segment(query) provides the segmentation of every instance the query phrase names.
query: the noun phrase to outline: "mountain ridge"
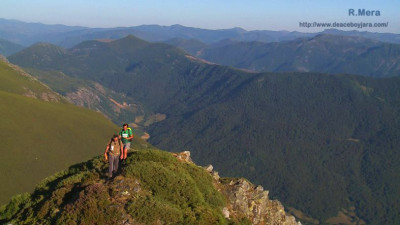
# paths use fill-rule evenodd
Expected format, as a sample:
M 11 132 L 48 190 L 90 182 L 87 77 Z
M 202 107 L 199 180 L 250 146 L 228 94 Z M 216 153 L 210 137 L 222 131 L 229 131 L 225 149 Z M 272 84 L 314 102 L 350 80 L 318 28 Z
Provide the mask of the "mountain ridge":
M 268 191 L 264 191 L 261 186 L 255 186 L 243 178 L 220 178 L 217 172 L 213 171 L 211 166 L 204 168 L 197 166 L 191 161 L 189 152 L 171 154 L 157 150 L 144 143 L 135 143 L 136 151 L 128 156 L 127 163 L 122 165 L 121 173 L 112 180 L 105 181 L 104 174 L 107 164 L 98 157 L 83 163 L 71 166 L 68 170 L 60 172 L 46 179 L 37 187 L 33 193 L 16 196 L 7 204 L 0 208 L 0 222 L 15 223 L 21 224 L 30 223 L 48 224 L 52 223 L 85 224 L 99 223 L 104 224 L 126 223 L 133 224 L 151 224 L 155 223 L 172 224 L 273 224 L 298 225 L 294 218 L 286 214 L 283 207 L 279 201 L 268 199 Z
M 400 75 L 400 45 L 396 44 L 389 44 L 361 37 L 344 36 L 340 36 L 329 34 L 319 34 L 313 37 L 303 38 L 290 41 L 269 43 L 257 42 L 230 42 L 229 40 L 219 45 L 206 45 L 192 44 L 188 43 L 184 40 L 176 40 L 167 42 L 187 51 L 188 53 L 205 60 L 219 64 L 261 72 L 317 72 L 335 74 L 344 74 L 342 73 L 379 77 L 392 76 L 396 76 Z
M 221 40 L 230 38 L 240 41 L 260 41 L 265 42 L 284 41 L 291 40 L 302 37 L 309 37 L 317 35 L 318 33 L 304 33 L 296 31 L 279 31 L 259 30 L 247 31 L 241 28 L 219 29 L 214 30 L 191 27 L 187 27 L 180 25 L 165 26 L 155 25 L 142 25 L 131 27 L 99 28 L 77 27 L 61 25 L 50 25 L 30 23 L 25 23 L 20 21 L 0 19 L 0 37 L 25 46 L 31 45 L 37 42 L 48 42 L 65 47 L 71 47 L 86 40 L 101 39 L 119 39 L 127 35 L 134 35 L 151 42 L 156 42 L 165 41 L 173 38 L 196 39 L 206 43 L 217 42 Z M 379 33 L 352 31 L 343 31 L 330 29 L 319 33 L 332 33 L 348 36 L 361 36 L 386 42 L 393 43 L 400 43 L 400 34 L 390 33 Z

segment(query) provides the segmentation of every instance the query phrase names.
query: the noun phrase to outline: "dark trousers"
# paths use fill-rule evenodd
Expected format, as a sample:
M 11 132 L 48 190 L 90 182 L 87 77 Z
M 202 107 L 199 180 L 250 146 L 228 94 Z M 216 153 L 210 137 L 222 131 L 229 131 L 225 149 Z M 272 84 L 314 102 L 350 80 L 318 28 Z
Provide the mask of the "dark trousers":
M 118 171 L 119 159 L 120 156 L 119 155 L 115 155 L 109 154 L 109 160 L 108 158 L 109 164 L 109 174 L 108 172 L 109 177 L 112 177 L 113 171 L 114 173 Z

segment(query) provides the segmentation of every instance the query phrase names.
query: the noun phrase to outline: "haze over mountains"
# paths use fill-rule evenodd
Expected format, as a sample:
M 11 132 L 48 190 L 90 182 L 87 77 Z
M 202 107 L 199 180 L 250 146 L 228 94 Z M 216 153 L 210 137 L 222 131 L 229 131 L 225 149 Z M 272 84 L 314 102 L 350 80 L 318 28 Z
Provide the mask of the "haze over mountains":
M 321 34 L 314 37 L 297 39 L 292 41 L 268 43 L 256 42 L 237 42 L 230 40 L 222 41 L 217 44 L 207 45 L 191 40 L 175 39 L 167 42 L 183 49 L 193 55 L 211 62 L 261 72 L 287 72 L 291 71 L 308 72 L 318 72 L 336 74 L 354 74 L 377 77 L 400 76 L 400 45 L 386 43 L 360 37 L 331 35 L 329 34 Z
M 393 43 L 400 43 L 400 34 L 387 34 L 366 32 L 329 30 L 319 33 L 307 33 L 280 31 L 246 31 L 239 28 L 220 30 L 210 30 L 187 27 L 178 25 L 170 26 L 146 25 L 124 28 L 96 28 L 72 27 L 61 25 L 50 25 L 26 23 L 19 21 L 0 19 L 0 37 L 7 38 L 7 50 L 2 51 L 4 55 L 10 55 L 22 49 L 20 45 L 8 41 L 13 41 L 27 46 L 37 42 L 48 42 L 60 46 L 70 48 L 86 40 L 114 40 L 130 34 L 151 42 L 162 42 L 176 46 L 195 56 L 217 64 L 227 65 L 259 72 L 297 71 L 302 72 L 318 72 L 339 74 L 343 73 L 373 76 L 397 76 L 399 72 L 399 45 Z
M 97 83 L 111 92 L 125 93 L 127 101 L 122 94 L 120 100 L 143 108 L 142 114 L 127 113 L 128 122 L 140 121 L 140 116 L 153 115 L 163 115 L 162 119 L 143 125 L 151 134 L 150 142 L 162 148 L 176 151 L 190 148 L 194 153 L 194 160 L 200 164 L 211 163 L 222 173 L 231 176 L 246 176 L 270 189 L 273 196 L 283 200 L 284 204 L 298 209 L 322 223 L 340 213 L 354 221 L 364 220 L 369 224 L 392 224 L 397 220 L 400 172 L 398 144 L 400 103 L 400 81 L 398 76 L 378 79 L 363 76 L 292 72 L 288 73 L 250 73 L 243 70 L 208 63 L 167 44 L 147 42 L 132 36 L 114 41 L 86 41 L 69 49 L 43 43 L 35 45 L 9 57 L 9 60 L 37 74 L 48 74 L 37 77 L 64 94 L 76 91 L 67 89 L 82 81 L 85 85 Z M 332 38 L 329 34 L 316 37 L 289 42 L 288 48 L 295 43 L 307 46 L 312 41 L 319 43 L 318 48 L 340 52 L 344 49 L 332 49 L 336 41 L 345 43 L 353 41 L 353 38 Z M 371 65 L 377 61 L 398 60 L 396 45 L 384 45 L 379 59 L 372 50 L 364 52 L 371 55 Z M 62 74 L 68 80 L 73 80 L 70 87 L 62 85 L 63 79 L 48 80 L 55 73 Z M 349 51 L 365 50 L 363 41 L 360 48 L 352 46 Z M 379 41 L 365 41 L 372 46 Z M 114 121 L 123 119 L 116 114 Z M 357 63 L 347 65 L 357 67 Z M 302 55 L 308 52 L 302 49 Z
M 20 45 L 14 43 L 7 40 L 3 39 L 0 38 L 0 55 L 8 56 L 13 54 L 23 49 L 24 47 Z
M 154 25 L 144 25 L 132 27 L 106 28 L 91 28 L 75 26 L 55 25 L 48 25 L 37 23 L 27 23 L 14 20 L 0 19 L 0 37 L 23 46 L 29 46 L 38 42 L 47 42 L 64 47 L 69 48 L 74 46 L 86 40 L 103 39 L 119 39 L 129 35 L 134 35 L 142 39 L 152 42 L 156 42 L 165 41 L 176 38 L 183 39 L 195 39 L 208 44 L 227 39 L 248 42 L 252 41 L 265 42 L 276 42 L 293 40 L 299 38 L 313 37 L 320 33 L 307 33 L 283 31 L 273 31 L 263 30 L 247 31 L 241 28 L 237 28 L 216 30 L 212 30 L 181 26 L 181 25 L 164 26 Z M 388 33 L 380 33 L 332 30 L 325 30 L 323 33 L 347 36 L 355 36 L 373 39 L 389 43 L 400 43 L 400 34 Z

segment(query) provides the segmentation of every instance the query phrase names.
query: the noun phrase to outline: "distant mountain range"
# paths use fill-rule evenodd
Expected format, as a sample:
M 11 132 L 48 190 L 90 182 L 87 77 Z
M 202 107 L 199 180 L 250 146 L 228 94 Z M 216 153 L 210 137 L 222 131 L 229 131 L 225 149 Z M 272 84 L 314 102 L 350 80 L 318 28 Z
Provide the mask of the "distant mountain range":
M 87 29 L 83 27 L 73 27 L 62 25 L 49 25 L 38 23 L 27 23 L 15 20 L 0 19 L 0 37 L 9 41 L 25 46 L 29 46 L 35 43 L 40 42 L 59 42 L 66 37 L 63 37 L 66 33 L 80 30 Z
M 268 43 L 258 42 L 240 42 L 229 39 L 214 44 L 208 45 L 195 40 L 173 39 L 166 42 L 182 49 L 195 56 L 214 63 L 261 72 L 288 72 L 292 71 L 305 72 L 318 72 L 336 74 L 354 74 L 377 77 L 400 76 L 400 44 L 391 44 L 354 36 L 342 36 L 327 34 L 320 34 L 316 36 L 307 38 L 301 38 L 290 41 Z
M 134 35 L 142 39 L 153 42 L 165 41 L 176 38 L 183 39 L 195 39 L 208 44 L 227 39 L 232 39 L 238 41 L 251 42 L 249 41 L 268 42 L 276 42 L 293 40 L 299 38 L 313 37 L 321 33 L 309 33 L 282 31 L 273 31 L 263 30 L 247 31 L 241 28 L 213 30 L 181 26 L 181 25 L 164 26 L 154 25 L 145 25 L 130 27 L 104 28 L 91 28 L 75 26 L 55 25 L 48 25 L 37 23 L 27 23 L 14 20 L 0 19 L 0 38 L 25 46 L 29 46 L 38 42 L 47 42 L 64 47 L 69 48 L 86 40 L 103 39 L 111 39 L 113 40 L 122 38 L 128 35 Z M 324 33 L 347 36 L 354 36 L 363 37 L 390 43 L 400 43 L 400 34 L 388 33 L 378 33 L 353 31 L 325 30 Z
M 164 149 L 182 150 L 187 149 L 193 151 L 194 160 L 200 164 L 211 163 L 225 176 L 246 176 L 272 190 L 271 195 L 282 200 L 285 205 L 294 207 L 304 213 L 297 216 L 304 221 L 314 221 L 326 223 L 337 216 L 355 222 L 364 220 L 368 224 L 394 224 L 397 220 L 399 206 L 396 202 L 399 196 L 400 153 L 399 149 L 400 119 L 400 77 L 378 79 L 351 75 L 330 75 L 318 73 L 255 73 L 210 63 L 192 56 L 173 46 L 161 43 L 150 43 L 132 36 L 114 41 L 86 41 L 68 49 L 49 44 L 37 44 L 9 57 L 10 61 L 37 73 L 56 71 L 72 79 L 95 82 L 112 91 L 125 94 L 149 113 L 163 115 L 156 123 L 142 124 L 151 134 L 150 142 Z M 328 39 L 330 45 L 336 39 L 326 34 L 310 39 L 298 40 L 297 45 L 306 45 Z M 62 78 L 47 83 L 63 91 Z M 141 121 L 140 117 L 133 114 L 130 121 Z

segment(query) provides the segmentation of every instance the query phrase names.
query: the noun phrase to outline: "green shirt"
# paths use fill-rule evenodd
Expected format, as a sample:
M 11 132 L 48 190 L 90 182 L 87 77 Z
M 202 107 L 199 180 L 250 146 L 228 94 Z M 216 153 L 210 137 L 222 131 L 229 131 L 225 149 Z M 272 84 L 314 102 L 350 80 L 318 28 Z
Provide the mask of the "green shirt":
M 121 137 L 121 139 L 124 144 L 132 141 L 127 139 L 127 138 L 131 136 L 132 136 L 132 130 L 130 129 L 125 130 L 127 131 L 121 130 L 119 134 Z

